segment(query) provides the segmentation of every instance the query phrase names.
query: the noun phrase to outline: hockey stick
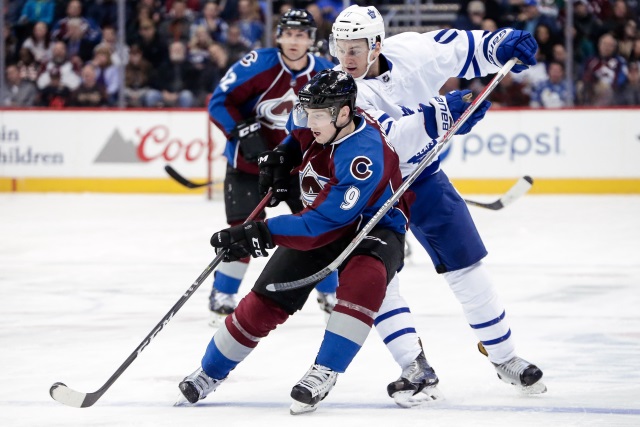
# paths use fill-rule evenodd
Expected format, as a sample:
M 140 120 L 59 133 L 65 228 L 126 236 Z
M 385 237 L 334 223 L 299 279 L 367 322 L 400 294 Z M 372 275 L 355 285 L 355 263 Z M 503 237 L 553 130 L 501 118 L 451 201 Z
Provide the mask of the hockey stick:
M 503 195 L 498 200 L 489 203 L 485 203 L 467 199 L 463 200 L 469 205 L 494 210 L 499 210 L 509 205 L 529 191 L 533 184 L 533 179 L 529 176 L 523 176 Z
M 212 260 L 200 275 L 168 312 L 152 330 L 133 352 L 108 380 L 105 384 L 96 391 L 92 393 L 85 393 L 74 390 L 68 387 L 64 383 L 58 382 L 54 383 L 50 389 L 50 394 L 53 399 L 65 405 L 80 408 L 90 407 L 99 399 L 122 374 L 169 322 L 178 311 L 195 292 L 204 281 L 223 259 L 226 251 L 222 251 Z M 251 221 L 257 217 L 267 205 L 273 193 L 270 191 L 256 207 L 244 223 Z
M 325 268 L 308 277 L 289 282 L 267 284 L 266 290 L 274 292 L 300 288 L 320 281 L 338 268 L 347 257 L 375 226 L 386 213 L 400 198 L 403 194 L 438 154 L 470 116 L 497 86 L 516 63 L 517 59 L 512 57 L 502 68 L 480 94 L 461 115 L 449 130 L 422 161 L 418 165 L 418 166 L 404 181 L 392 196 L 386 201 L 337 258 Z
M 166 165 L 164 168 L 170 177 L 180 184 L 190 189 L 194 189 L 209 186 L 213 184 L 213 181 L 209 181 L 202 183 L 196 183 L 189 180 L 180 174 L 170 165 Z

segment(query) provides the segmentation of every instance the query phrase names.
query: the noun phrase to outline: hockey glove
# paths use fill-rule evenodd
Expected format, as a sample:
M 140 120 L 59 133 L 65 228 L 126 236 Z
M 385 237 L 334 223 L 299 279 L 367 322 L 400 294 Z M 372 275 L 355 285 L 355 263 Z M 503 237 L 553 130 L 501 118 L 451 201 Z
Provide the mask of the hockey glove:
M 254 118 L 250 118 L 238 123 L 232 134 L 235 139 L 239 142 L 243 157 L 249 162 L 255 163 L 261 153 L 268 149 L 266 142 L 263 139 L 260 133 L 261 124 Z
M 268 151 L 261 154 L 258 159 L 259 173 L 259 191 L 262 198 L 268 193 L 269 189 L 272 189 L 273 196 L 269 202 L 270 207 L 276 206 L 282 201 L 286 201 L 289 197 L 289 189 L 291 177 L 290 173 L 292 168 L 288 153 L 277 149 L 273 151 Z
M 470 102 L 465 101 L 464 97 L 472 93 L 469 89 L 461 91 L 452 91 L 443 96 L 434 97 L 430 100 L 429 105 L 420 104 L 422 108 L 424 117 L 426 131 L 432 139 L 436 139 L 442 136 L 449 130 L 462 114 L 469 107 Z M 460 135 L 469 133 L 475 124 L 479 122 L 485 115 L 492 103 L 486 100 L 481 103 L 473 114 L 468 117 L 464 125 L 459 128 L 456 134 Z
M 503 65 L 515 56 L 523 64 L 517 64 L 510 70 L 515 73 L 519 73 L 536 64 L 535 56 L 538 49 L 538 45 L 534 37 L 528 31 L 514 30 L 507 34 L 498 47 L 496 51 L 496 57 Z
M 269 256 L 265 249 L 273 249 L 273 244 L 271 235 L 267 226 L 264 222 L 259 222 L 251 221 L 244 224 L 228 228 L 220 231 L 213 234 L 210 241 L 211 245 L 216 249 L 216 254 L 223 250 L 227 250 L 223 260 L 225 262 L 230 262 L 239 260 L 246 257 L 251 256 L 255 258 Z

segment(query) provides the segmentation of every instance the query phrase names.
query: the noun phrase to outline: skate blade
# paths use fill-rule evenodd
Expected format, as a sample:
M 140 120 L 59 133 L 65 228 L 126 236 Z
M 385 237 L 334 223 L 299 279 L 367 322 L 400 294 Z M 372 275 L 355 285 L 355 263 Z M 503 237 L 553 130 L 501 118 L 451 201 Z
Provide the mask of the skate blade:
M 180 395 L 176 401 L 173 405 L 175 407 L 189 407 L 194 406 L 196 405 L 191 403 L 183 396 L 185 395 L 180 394 Z
M 220 328 L 224 323 L 227 316 L 228 315 L 222 315 L 212 312 L 210 312 L 209 326 L 216 328 Z
M 305 404 L 301 402 L 295 401 L 294 400 L 290 407 L 290 414 L 293 415 L 299 415 L 307 413 L 314 412 L 317 408 L 317 404 L 313 405 Z
M 400 391 L 393 394 L 394 401 L 399 406 L 405 408 L 409 408 L 418 406 L 429 403 L 435 403 L 433 402 L 444 400 L 444 396 L 436 386 L 423 389 L 420 393 L 413 394 L 413 391 Z
M 538 382 L 530 386 L 516 386 L 516 387 L 519 391 L 521 393 L 525 395 L 531 395 L 542 394 L 547 392 L 547 388 L 545 384 L 540 381 L 538 381 Z

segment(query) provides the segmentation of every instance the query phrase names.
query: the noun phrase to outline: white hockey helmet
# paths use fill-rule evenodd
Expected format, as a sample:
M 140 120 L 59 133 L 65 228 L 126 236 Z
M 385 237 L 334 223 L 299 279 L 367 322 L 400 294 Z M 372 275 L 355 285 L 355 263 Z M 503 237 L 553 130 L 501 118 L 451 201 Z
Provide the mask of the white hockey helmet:
M 367 6 L 363 7 L 356 5 L 352 5 L 341 12 L 336 19 L 332 27 L 332 33 L 330 37 L 330 48 L 335 45 L 335 40 L 346 40 L 367 39 L 369 50 L 373 50 L 378 40 L 382 45 L 385 35 L 384 21 L 379 11 L 374 6 Z M 330 52 L 334 56 L 334 52 Z

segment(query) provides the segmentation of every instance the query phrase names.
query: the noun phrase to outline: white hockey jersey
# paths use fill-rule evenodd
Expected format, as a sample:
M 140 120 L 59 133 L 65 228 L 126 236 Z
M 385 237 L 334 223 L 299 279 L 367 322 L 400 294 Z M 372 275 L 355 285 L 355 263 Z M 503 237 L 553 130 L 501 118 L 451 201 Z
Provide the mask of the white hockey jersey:
M 439 90 L 449 77 L 459 77 L 468 79 L 498 72 L 503 65 L 494 57 L 496 49 L 504 38 L 513 29 L 503 28 L 493 33 L 480 31 L 464 31 L 449 29 L 425 33 L 405 32 L 385 39 L 380 60 L 384 57 L 388 63 L 389 70 L 376 77 L 357 80 L 358 90 L 357 105 L 376 118 L 382 124 L 399 156 L 402 174 L 404 178 L 415 169 L 420 161 L 434 145 L 425 130 L 422 114 L 414 114 L 422 110 L 419 104 L 426 104 L 435 96 L 439 96 Z M 424 173 L 435 173 L 439 167 L 439 162 L 435 159 L 433 164 Z M 339 65 L 335 69 L 342 69 Z

